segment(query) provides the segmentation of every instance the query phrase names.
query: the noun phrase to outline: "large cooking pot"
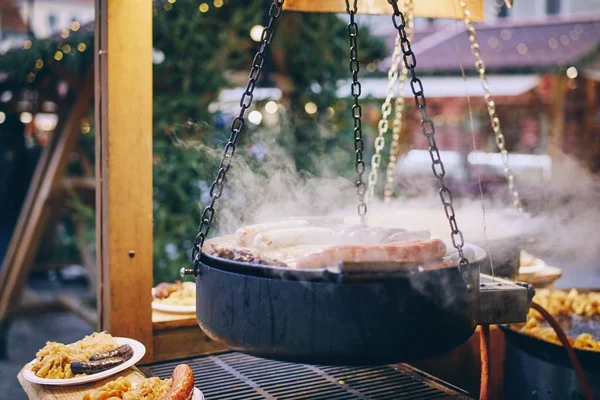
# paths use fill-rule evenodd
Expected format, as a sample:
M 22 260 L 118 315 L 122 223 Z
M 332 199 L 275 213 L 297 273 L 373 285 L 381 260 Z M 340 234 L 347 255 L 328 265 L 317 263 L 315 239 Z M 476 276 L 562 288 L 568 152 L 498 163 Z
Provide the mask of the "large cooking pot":
M 196 311 L 199 325 L 210 338 L 219 342 L 231 349 L 266 358 L 307 363 L 355 365 L 391 363 L 419 359 L 449 351 L 465 341 L 472 335 L 477 323 L 479 284 L 479 267 L 486 257 L 484 250 L 475 247 L 477 259 L 459 271 L 457 267 L 423 271 L 416 265 L 406 265 L 400 270 L 388 272 L 371 265 L 370 272 L 350 266 L 318 270 L 298 270 L 237 262 L 202 254 L 196 277 L 197 297 Z
M 543 400 L 566 399 L 581 399 L 585 397 L 566 352 L 562 346 L 533 337 L 501 325 L 506 337 L 505 372 L 505 398 L 523 398 Z M 580 362 L 595 395 L 600 397 L 600 352 L 588 350 L 574 349 L 576 355 Z M 588 332 L 597 338 L 600 334 L 600 322 L 596 319 L 577 316 L 570 318 L 560 318 L 559 322 L 568 336 L 574 337 L 581 333 Z M 598 289 L 577 289 L 580 293 L 592 291 L 598 291 Z

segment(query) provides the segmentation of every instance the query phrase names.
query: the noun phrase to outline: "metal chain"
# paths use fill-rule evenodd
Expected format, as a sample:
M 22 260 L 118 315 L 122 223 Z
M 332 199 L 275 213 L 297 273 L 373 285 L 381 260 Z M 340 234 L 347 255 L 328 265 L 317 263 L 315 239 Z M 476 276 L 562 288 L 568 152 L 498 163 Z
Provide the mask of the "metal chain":
M 367 205 L 373 199 L 378 176 L 378 170 L 381 164 L 381 152 L 385 147 L 385 136 L 389 129 L 389 123 L 388 119 L 392 110 L 392 99 L 394 96 L 394 87 L 398 79 L 398 67 L 402 61 L 402 57 L 399 34 L 395 40 L 395 45 L 391 60 L 391 65 L 388 74 L 388 82 L 385 100 L 381 107 L 382 116 L 378 124 L 378 135 L 374 141 L 375 154 L 371 158 L 371 168 L 368 177 L 368 183 L 366 197 Z M 398 96 L 402 96 L 401 92 Z
M 407 23 L 403 13 L 398 9 L 398 0 L 388 0 L 388 2 L 393 8 L 392 21 L 400 36 L 404 63 L 411 75 L 410 84 L 416 105 L 421 115 L 421 130 L 427 139 L 429 147 L 429 152 L 432 162 L 432 170 L 434 175 L 438 180 L 440 186 L 439 195 L 451 228 L 451 237 L 452 243 L 458 252 L 460 260 L 458 266 L 465 266 L 468 262 L 464 255 L 463 249 L 464 245 L 464 240 L 462 232 L 458 228 L 455 212 L 453 205 L 453 198 L 450 189 L 446 186 L 444 178 L 446 173 L 435 139 L 435 128 L 432 120 L 429 118 L 426 107 L 426 98 L 423 91 L 423 86 L 421 81 L 416 74 L 416 58 L 411 46 L 406 30 Z
M 219 166 L 217 175 L 211 186 L 210 191 L 211 200 L 208 206 L 204 208 L 192 251 L 192 261 L 196 267 L 199 262 L 203 244 L 209 232 L 215 212 L 214 208 L 216 200 L 220 198 L 223 192 L 224 186 L 224 181 L 231 164 L 231 161 L 236 149 L 236 144 L 245 124 L 244 114 L 251 105 L 253 100 L 253 92 L 258 81 L 265 62 L 265 51 L 272 41 L 274 36 L 273 25 L 276 20 L 281 16 L 284 0 L 273 0 L 269 10 L 269 21 L 267 25 L 263 30 L 261 37 L 261 45 L 252 62 L 252 66 L 249 75 L 246 89 L 241 98 L 240 103 L 240 113 L 233 119 L 230 131 L 230 138 L 225 146 Z
M 512 197 L 512 202 L 516 209 L 522 214 L 524 212 L 519 194 L 515 186 L 515 181 L 513 173 L 509 166 L 508 157 L 508 152 L 505 146 L 505 138 L 502 131 L 499 118 L 497 117 L 495 103 L 490 92 L 489 83 L 485 71 L 485 65 L 480 54 L 480 47 L 477 41 L 475 29 L 470 18 L 471 14 L 465 1 L 460 1 L 463 12 L 463 19 L 467 29 L 467 33 L 470 41 L 470 48 L 475 60 L 475 65 L 480 77 L 481 83 L 484 93 L 484 98 L 487 104 L 487 108 L 491 124 L 492 129 L 495 135 L 495 140 L 500 153 L 504 168 L 504 174 L 507 180 L 510 193 Z
M 357 180 L 356 185 L 358 197 L 358 203 L 357 210 L 362 222 L 364 223 L 367 207 L 365 200 L 366 185 L 363 181 L 363 175 L 365 171 L 365 165 L 363 157 L 364 144 L 362 134 L 362 109 L 359 103 L 359 97 L 361 93 L 361 85 L 358 80 L 359 65 L 357 39 L 358 37 L 358 26 L 355 21 L 355 16 L 357 12 L 357 0 L 353 0 L 353 6 L 350 5 L 350 0 L 346 0 L 346 9 L 350 17 L 350 22 L 348 25 L 348 33 L 350 44 L 350 60 L 349 65 L 352 76 L 351 94 L 354 98 L 354 103 L 352 107 L 352 115 L 354 122 L 354 143 L 355 147 Z
M 397 168 L 397 158 L 400 151 L 400 138 L 402 130 L 402 122 L 405 104 L 404 93 L 408 70 L 404 64 L 402 65 L 399 81 L 399 94 L 396 98 L 395 103 L 395 117 L 393 122 L 392 137 L 389 158 L 386 170 L 386 182 L 384 192 L 384 201 L 389 202 L 393 196 L 395 179 Z M 413 25 L 414 5 L 413 0 L 405 0 L 405 7 L 407 18 L 407 23 L 406 30 L 408 40 L 412 40 L 413 34 Z

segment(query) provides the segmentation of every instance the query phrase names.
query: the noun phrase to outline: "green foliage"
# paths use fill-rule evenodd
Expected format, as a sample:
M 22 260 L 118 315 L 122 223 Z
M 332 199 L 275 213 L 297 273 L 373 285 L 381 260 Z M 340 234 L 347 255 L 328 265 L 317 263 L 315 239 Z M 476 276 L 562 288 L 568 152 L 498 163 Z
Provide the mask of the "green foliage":
M 247 70 L 259 45 L 251 40 L 249 33 L 253 25 L 266 23 L 267 6 L 264 1 L 227 2 L 220 8 L 211 7 L 207 13 L 199 12 L 196 1 L 178 0 L 169 11 L 159 9 L 154 19 L 154 46 L 165 54 L 164 62 L 155 66 L 154 115 L 154 225 L 155 281 L 176 279 L 179 268 L 188 264 L 189 251 L 200 220 L 200 213 L 208 198 L 208 190 L 215 175 L 222 147 L 227 140 L 229 121 L 221 129 L 217 128 L 208 106 L 216 99 L 220 90 L 230 84 L 231 71 Z M 266 62 L 267 78 L 273 78 L 273 72 L 287 76 L 294 83 L 286 103 L 288 124 L 282 123 L 273 130 L 277 135 L 277 143 L 291 155 L 297 169 L 319 174 L 324 168 L 333 173 L 354 173 L 353 163 L 354 157 L 350 110 L 345 101 L 336 101 L 336 82 L 350 77 L 348 66 L 349 50 L 346 23 L 335 15 L 285 13 L 277 23 L 273 51 Z M 235 157 L 242 158 L 257 171 L 261 171 L 262 160 L 255 159 L 248 150 L 248 144 L 274 134 L 267 129 L 247 124 Z M 373 39 L 364 27 L 360 33 L 359 54 L 363 62 L 383 58 L 385 51 L 383 42 Z M 318 106 L 317 114 L 308 115 L 303 108 L 309 100 Z M 218 206 L 227 207 L 222 200 Z M 211 233 L 218 233 L 217 226 Z M 268 84 L 263 81 L 258 86 Z
M 166 3 L 156 11 L 153 21 L 154 48 L 164 54 L 164 60 L 154 66 L 154 132 L 154 275 L 157 282 L 177 279 L 179 267 L 189 266 L 189 254 L 203 208 L 208 200 L 210 185 L 215 176 L 222 149 L 229 136 L 230 115 L 225 117 L 209 111 L 209 105 L 216 100 L 221 90 L 245 79 L 253 57 L 260 45 L 251 40 L 249 33 L 253 25 L 266 25 L 269 3 L 262 0 L 225 0 L 221 8 L 208 1 L 209 12 L 201 13 L 196 0 L 177 0 L 174 4 Z M 338 100 L 336 94 L 338 80 L 351 78 L 348 64 L 349 50 L 346 22 L 335 15 L 323 14 L 284 13 L 275 28 L 275 39 L 268 53 L 262 78 L 256 87 L 267 87 L 283 82 L 292 82 L 281 101 L 284 109 L 276 126 L 257 126 L 247 123 L 236 152 L 236 159 L 241 160 L 259 175 L 267 176 L 269 157 L 263 159 L 252 154 L 252 143 L 276 142 L 295 164 L 290 168 L 318 175 L 328 174 L 354 176 L 354 148 L 349 103 L 345 100 Z M 83 29 L 60 42 L 49 40 L 33 41 L 31 49 L 12 51 L 1 59 L 3 71 L 10 71 L 3 84 L 22 86 L 37 59 L 43 59 L 44 65 L 31 86 L 39 86 L 43 73 L 50 73 L 57 68 L 68 68 L 80 74 L 92 63 L 93 37 Z M 385 49 L 382 41 L 372 38 L 366 28 L 361 28 L 359 39 L 359 56 L 363 64 L 385 57 Z M 71 203 L 79 218 L 89 221 L 94 219 L 94 212 L 74 198 Z M 80 138 L 89 156 L 93 154 L 93 127 L 91 133 Z M 66 44 L 72 47 L 60 62 L 53 59 L 55 52 Z M 307 102 L 316 103 L 318 112 L 308 115 L 304 107 Z M 82 53 L 75 50 L 79 42 L 84 42 L 88 49 Z M 77 238 L 93 244 L 94 233 L 92 229 L 88 238 Z M 222 211 L 228 207 L 224 198 L 217 204 Z M 265 105 L 255 101 L 255 106 L 260 109 Z M 219 234 L 217 225 L 210 234 Z M 364 129 L 368 134 L 370 127 L 364 123 Z M 367 102 L 363 99 L 363 114 Z

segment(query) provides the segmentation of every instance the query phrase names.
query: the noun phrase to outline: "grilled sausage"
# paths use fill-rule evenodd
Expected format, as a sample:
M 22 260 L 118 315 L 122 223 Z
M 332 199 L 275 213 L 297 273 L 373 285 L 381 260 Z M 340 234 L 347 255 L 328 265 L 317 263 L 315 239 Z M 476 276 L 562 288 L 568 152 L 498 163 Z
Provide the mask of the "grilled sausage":
M 239 229 L 234 233 L 236 244 L 243 246 L 251 246 L 256 235 L 262 232 L 278 229 L 288 229 L 309 226 L 308 222 L 304 220 L 290 220 L 286 221 L 280 221 L 247 226 Z
M 84 373 L 89 375 L 101 372 L 110 369 L 123 363 L 127 360 L 121 357 L 113 357 L 99 360 L 91 361 L 87 362 L 75 361 L 70 363 L 71 371 L 75 374 L 80 374 Z
M 379 245 L 357 246 L 359 245 L 336 246 L 330 247 L 320 251 L 309 254 L 297 260 L 296 268 L 322 268 L 331 266 L 335 266 L 342 262 L 413 262 L 422 263 L 430 261 L 440 260 L 444 255 L 446 251 L 446 245 L 442 240 L 436 239 L 425 241 L 411 241 Z
M 89 358 L 89 361 L 94 361 L 108 358 L 119 357 L 123 358 L 126 360 L 130 359 L 133 355 L 133 350 L 130 345 L 126 344 L 112 350 L 94 355 Z
M 192 398 L 194 387 L 194 375 L 192 370 L 187 364 L 179 364 L 174 370 L 172 374 L 173 383 L 170 390 L 158 400 L 187 400 Z
M 330 229 L 317 227 L 303 227 L 292 229 L 283 229 L 271 230 L 256 235 L 252 246 L 260 250 L 274 249 L 301 245 L 332 244 L 335 236 L 334 231 Z

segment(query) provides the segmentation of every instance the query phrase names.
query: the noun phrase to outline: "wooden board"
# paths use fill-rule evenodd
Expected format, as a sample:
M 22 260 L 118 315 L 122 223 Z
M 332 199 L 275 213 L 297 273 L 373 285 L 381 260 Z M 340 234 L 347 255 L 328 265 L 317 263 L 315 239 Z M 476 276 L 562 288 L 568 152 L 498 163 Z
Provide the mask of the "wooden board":
M 151 294 L 153 270 L 152 191 L 152 2 L 145 0 L 96 0 L 96 7 L 96 95 L 96 166 L 97 188 L 96 192 L 97 266 L 99 275 L 99 327 L 116 336 L 131 337 L 143 343 L 148 348 L 144 361 L 151 361 L 153 352 Z
M 100 381 L 83 385 L 73 386 L 45 386 L 31 383 L 24 379 L 22 369 L 18 375 L 18 380 L 29 399 L 36 400 L 81 400 L 86 393 L 94 393 L 100 387 L 108 382 L 116 379 L 122 376 L 134 383 L 142 380 L 146 377 L 136 368 L 132 368 Z
M 152 313 L 152 317 L 153 327 L 154 331 L 161 330 L 178 328 L 191 327 L 197 327 L 199 329 L 195 314 L 184 314 L 170 313 L 153 310 Z

